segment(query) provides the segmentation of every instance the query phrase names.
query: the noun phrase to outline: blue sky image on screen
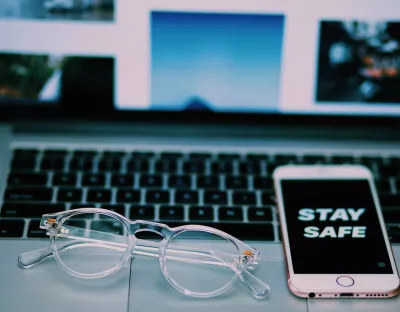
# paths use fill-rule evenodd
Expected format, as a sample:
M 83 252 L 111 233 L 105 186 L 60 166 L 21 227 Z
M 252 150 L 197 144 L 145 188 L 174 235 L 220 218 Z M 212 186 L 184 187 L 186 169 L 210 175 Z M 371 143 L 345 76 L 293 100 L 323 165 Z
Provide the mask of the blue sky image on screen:
M 198 109 L 206 106 L 215 111 L 240 111 L 244 112 L 271 111 L 278 110 L 280 91 L 281 67 L 284 21 L 284 15 L 275 15 L 211 13 L 163 12 L 157 11 L 151 13 L 151 103 L 153 109 L 162 109 L 181 110 L 187 108 Z

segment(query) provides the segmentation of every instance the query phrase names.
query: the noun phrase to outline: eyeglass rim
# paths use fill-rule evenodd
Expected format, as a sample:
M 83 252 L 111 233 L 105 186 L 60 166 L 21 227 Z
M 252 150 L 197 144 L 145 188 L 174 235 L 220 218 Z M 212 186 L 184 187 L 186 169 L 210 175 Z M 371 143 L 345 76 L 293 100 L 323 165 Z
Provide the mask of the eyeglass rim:
M 41 228 L 49 218 L 55 218 L 60 226 L 67 220 L 72 217 L 80 214 L 95 213 L 108 216 L 115 219 L 124 225 L 127 231 L 128 245 L 120 262 L 110 269 L 94 274 L 86 274 L 75 271 L 68 267 L 62 260 L 58 251 L 56 241 L 57 235 L 50 235 L 51 245 L 53 256 L 61 267 L 70 274 L 80 278 L 93 279 L 104 277 L 117 272 L 123 268 L 125 264 L 131 259 L 136 242 L 136 234 L 140 229 L 133 230 L 133 225 L 152 225 L 160 227 L 164 230 L 158 233 L 164 238 L 159 248 L 159 263 L 162 274 L 166 280 L 173 288 L 186 295 L 193 297 L 206 298 L 216 296 L 230 289 L 238 280 L 238 274 L 234 274 L 229 283 L 215 291 L 204 293 L 193 292 L 181 286 L 172 279 L 168 272 L 166 265 L 166 261 L 165 257 L 166 249 L 172 238 L 181 233 L 187 231 L 201 231 L 219 236 L 232 243 L 238 251 L 238 258 L 246 250 L 251 250 L 257 254 L 258 250 L 248 245 L 240 240 L 229 234 L 209 226 L 199 225 L 187 225 L 171 228 L 165 224 L 155 222 L 140 220 L 133 221 L 114 211 L 98 208 L 87 207 L 43 215 L 40 224 Z M 241 272 L 244 270 L 240 264 L 237 269 Z
M 195 292 L 183 287 L 172 278 L 169 272 L 167 265 L 166 252 L 169 244 L 174 238 L 182 233 L 187 232 L 184 230 L 175 233 L 169 238 L 167 242 L 165 242 L 165 247 L 159 250 L 160 255 L 159 259 L 160 265 L 161 270 L 165 279 L 169 282 L 169 284 L 177 290 L 182 293 L 193 297 L 202 298 L 207 298 L 216 296 L 227 291 L 237 282 L 239 278 L 238 274 L 233 273 L 232 277 L 228 283 L 220 288 L 213 291 L 200 293 L 201 292 Z M 231 242 L 235 247 L 238 253 L 238 257 L 240 257 L 240 253 L 239 248 L 234 242 Z M 243 266 L 238 266 L 239 273 L 243 271 Z M 208 233 L 213 234 L 215 233 L 205 232 Z M 194 230 L 187 230 L 190 231 L 196 231 Z M 224 237 L 220 236 L 221 237 L 225 239 Z
M 50 218 L 55 218 L 59 223 L 63 223 L 67 219 L 72 217 L 76 215 L 90 213 L 96 213 L 101 214 L 112 217 L 123 223 L 125 227 L 128 231 L 128 236 L 135 235 L 136 231 L 135 232 L 131 231 L 132 227 L 130 226 L 137 224 L 142 225 L 146 224 L 160 227 L 167 230 L 167 232 L 173 233 L 178 231 L 182 229 L 199 230 L 203 229 L 208 232 L 221 236 L 227 239 L 236 245 L 239 250 L 241 254 L 246 250 L 250 250 L 258 254 L 258 250 L 235 237 L 227 233 L 217 229 L 210 226 L 191 224 L 184 225 L 177 227 L 172 228 L 165 224 L 157 222 L 142 220 L 137 220 L 133 221 L 118 213 L 110 210 L 98 208 L 88 207 L 89 208 L 81 208 L 64 211 L 56 213 L 45 214 L 43 215 L 40 223 L 40 227 L 44 229 L 45 227 L 45 222 Z M 167 235 L 164 236 L 162 232 L 159 234 L 168 239 Z

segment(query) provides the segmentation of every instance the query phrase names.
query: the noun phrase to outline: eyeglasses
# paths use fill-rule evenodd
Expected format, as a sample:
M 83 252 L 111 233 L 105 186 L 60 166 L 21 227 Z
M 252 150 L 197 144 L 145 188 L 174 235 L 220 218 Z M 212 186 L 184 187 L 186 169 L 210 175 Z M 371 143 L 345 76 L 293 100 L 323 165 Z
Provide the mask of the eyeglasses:
M 95 208 L 82 208 L 51 214 L 43 215 L 40 224 L 40 228 L 45 229 L 50 238 L 51 243 L 50 247 L 21 254 L 17 260 L 22 268 L 30 268 L 53 256 L 61 267 L 68 273 L 80 278 L 92 279 L 104 277 L 118 271 L 132 258 L 137 256 L 158 257 L 161 271 L 167 282 L 179 292 L 192 297 L 205 298 L 219 295 L 227 291 L 239 280 L 248 286 L 255 298 L 262 299 L 266 297 L 269 291 L 269 286 L 249 272 L 258 266 L 260 259 L 260 252 L 228 234 L 208 226 L 194 225 L 187 225 L 174 228 L 169 228 L 166 224 L 144 221 L 131 221 L 119 214 L 112 211 Z M 143 231 L 155 232 L 163 237 L 162 241 L 139 239 L 134 235 Z M 86 225 L 90 221 L 90 230 Z

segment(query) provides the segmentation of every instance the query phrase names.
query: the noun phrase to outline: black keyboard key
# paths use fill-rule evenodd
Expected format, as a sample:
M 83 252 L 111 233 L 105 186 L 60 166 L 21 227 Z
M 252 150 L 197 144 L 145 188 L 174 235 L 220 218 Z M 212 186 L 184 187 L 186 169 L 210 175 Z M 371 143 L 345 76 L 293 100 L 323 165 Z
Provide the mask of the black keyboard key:
M 393 243 L 400 243 L 400 226 L 391 226 L 387 228 L 387 232 L 389 237 L 389 240 Z
M 40 228 L 40 221 L 39 221 L 34 220 L 30 222 L 28 229 L 27 237 L 32 238 L 45 238 L 50 237 L 46 235 L 46 230 Z
M 227 233 L 241 240 L 262 241 L 274 241 L 274 232 L 272 224 L 264 223 L 256 223 L 248 224 L 235 222 L 225 223 L 219 222 L 213 223 L 205 224 L 222 231 Z M 166 222 L 166 224 L 172 228 L 184 225 L 188 223 L 180 222 Z
M 93 167 L 93 160 L 89 158 L 73 158 L 70 163 L 70 170 L 79 171 L 91 171 Z
M 167 159 L 161 159 L 155 163 L 155 170 L 156 172 L 165 173 L 173 173 L 177 171 L 177 163 L 175 160 Z
M 49 149 L 44 151 L 44 155 L 45 159 L 47 157 L 64 158 L 68 153 L 68 151 L 63 149 Z
M 243 219 L 243 212 L 241 207 L 220 207 L 219 210 L 219 220 L 224 221 L 242 221 Z
M 76 150 L 74 153 L 74 157 L 83 158 L 91 158 L 95 157 L 98 153 L 97 151 L 93 150 Z
M 111 191 L 106 189 L 91 189 L 93 190 L 89 190 L 87 196 L 87 202 L 96 203 L 96 202 L 101 203 L 107 203 L 111 201 Z
M 199 196 L 197 191 L 191 191 L 181 190 L 177 190 L 175 194 L 175 202 L 177 203 L 184 204 L 197 204 L 199 200 Z
M 65 158 L 63 157 L 45 157 L 47 158 L 43 158 L 40 165 L 41 170 L 51 170 L 60 171 L 64 169 L 65 163 Z
M 211 165 L 211 170 L 213 174 L 232 174 L 233 172 L 233 166 L 232 162 L 227 160 L 228 161 L 223 161 L 213 162 Z
M 74 188 L 60 188 L 57 195 L 57 201 L 62 202 L 78 202 L 82 201 L 82 190 Z
M 52 184 L 55 186 L 76 186 L 77 180 L 77 175 L 72 173 L 58 173 L 53 176 Z
M 155 153 L 151 151 L 135 151 L 131 154 L 134 159 L 149 159 L 153 157 L 154 157 Z
M 381 179 L 379 180 L 375 180 L 375 185 L 379 193 L 391 193 L 391 185 L 389 180 L 387 179 Z
M 335 164 L 353 164 L 355 163 L 355 159 L 354 156 L 348 155 L 332 155 L 331 158 L 330 163 Z
M 400 163 L 391 161 L 388 165 L 382 165 L 380 166 L 380 170 L 384 172 L 387 172 L 387 175 L 390 176 L 400 177 Z
M 382 211 L 384 216 L 385 222 L 386 223 L 400 223 L 400 207 L 392 208 L 394 207 L 382 207 Z
M 265 205 L 276 205 L 274 193 L 272 192 L 263 192 L 262 195 L 262 204 Z
M 282 165 L 285 164 L 291 164 L 298 163 L 298 156 L 294 154 L 276 154 L 275 156 L 274 154 L 275 163 L 278 164 Z
M 205 153 L 207 152 L 202 153 L 198 152 L 194 152 L 189 154 L 189 158 L 195 160 L 195 159 L 197 160 L 202 159 L 202 160 L 211 158 L 213 156 L 209 153 Z
M 396 165 L 400 167 L 400 157 L 396 156 L 389 157 L 389 160 L 388 160 L 390 164 Z
M 184 210 L 183 206 L 161 206 L 160 209 L 160 219 L 163 220 L 183 220 L 184 216 Z
M 183 153 L 179 152 L 162 152 L 160 155 L 161 158 L 166 159 L 175 159 L 175 160 L 183 157 Z
M 187 173 L 191 173 L 204 174 L 205 170 L 205 164 L 203 161 L 199 160 L 193 161 L 195 160 L 190 160 L 192 161 L 188 161 L 183 164 L 183 171 Z
M 116 159 L 116 158 L 120 159 L 126 156 L 127 155 L 126 152 L 122 151 L 104 151 L 102 156 L 104 157 L 102 158 L 109 158 Z
M 270 157 L 266 154 L 247 154 L 246 157 L 248 160 L 268 160 L 269 158 Z
M 232 153 L 220 153 L 219 155 L 218 153 L 218 158 L 222 160 L 231 160 L 238 159 L 240 158 L 240 154 Z
M 96 173 L 98 174 L 84 174 L 82 178 L 82 186 L 90 186 L 103 187 L 105 184 L 105 175 L 100 173 Z
M 251 162 L 243 162 L 239 164 L 239 171 L 242 175 L 243 174 L 257 175 L 261 173 L 261 167 L 260 163 L 259 163 L 255 161 Z
M 395 207 L 400 209 L 400 195 L 394 195 L 384 194 L 380 196 L 380 203 L 382 207 Z
M 257 207 L 250 207 L 248 210 L 248 220 L 251 221 L 272 221 L 272 210 L 269 208 L 265 207 L 261 208 Z
M 101 171 L 120 171 L 121 169 L 121 159 L 117 158 L 104 158 L 102 159 L 101 159 L 98 165 L 98 170 Z
M 225 180 L 225 184 L 226 188 L 233 189 L 247 189 L 248 187 L 248 180 L 246 176 L 227 176 Z
M 212 221 L 214 218 L 213 212 L 213 208 L 210 206 L 191 206 L 189 216 L 190 220 L 195 220 Z
M 112 211 L 122 215 L 125 216 L 125 206 L 123 205 L 101 205 L 100 208 Z M 100 216 L 100 218 L 108 218 L 110 217 L 104 216 Z
M 103 232 L 116 235 L 122 235 L 124 231 L 123 226 L 120 222 L 116 221 L 92 221 L 91 226 L 91 230 Z
M 37 149 L 32 149 L 26 148 L 28 149 L 22 148 L 18 149 L 15 149 L 13 152 L 14 156 L 17 157 L 36 157 L 39 152 L 39 150 Z
M 162 180 L 162 176 L 160 175 L 142 175 L 140 179 L 140 186 L 142 187 L 153 188 L 157 188 L 162 187 L 163 182 Z
M 38 188 L 31 187 L 33 188 L 21 187 L 12 187 L 7 189 L 4 196 L 4 200 L 7 201 L 50 201 L 52 197 L 53 190 L 50 188 Z
M 359 160 L 359 163 L 362 164 L 375 164 L 379 166 L 384 164 L 384 160 L 383 157 L 379 156 L 361 156 Z
M 0 237 L 13 238 L 22 237 L 25 223 L 23 220 L 0 220 Z
M 136 190 L 128 189 L 119 189 L 117 193 L 117 197 L 116 201 L 120 203 L 139 203 L 141 199 L 141 195 L 140 191 Z
M 139 158 L 132 158 L 134 159 L 130 159 L 127 164 L 127 169 L 128 171 L 137 172 L 148 172 L 149 170 L 149 162 L 147 159 Z
M 274 186 L 274 183 L 272 178 L 266 177 L 257 177 L 255 178 L 254 179 L 254 188 L 260 190 L 273 190 Z
M 124 175 L 120 174 L 113 174 L 111 180 L 111 185 L 115 187 L 133 187 L 134 181 L 134 179 L 133 175 L 129 174 Z
M 205 204 L 218 205 L 222 205 L 227 204 L 227 196 L 226 192 L 218 191 L 205 191 L 204 194 L 204 202 Z
M 237 205 L 256 205 L 256 194 L 252 192 L 240 191 L 238 192 L 234 192 L 233 195 L 233 203 Z
M 147 191 L 146 198 L 146 202 L 149 203 L 169 203 L 170 199 L 170 195 L 168 191 Z
M 188 175 L 172 175 L 171 177 L 170 175 L 168 182 L 168 186 L 172 188 L 190 188 L 191 186 L 191 177 Z
M 378 172 L 381 177 L 381 178 L 385 178 L 394 177 L 399 178 L 400 176 L 400 168 L 396 167 L 392 165 L 383 165 L 378 168 Z
M 8 184 L 11 186 L 45 186 L 47 182 L 47 174 L 45 173 L 11 173 L 8 178 Z
M 54 213 L 65 211 L 65 206 L 62 204 L 47 204 L 17 203 L 13 203 L 7 202 L 3 204 L 1 212 L 1 216 L 7 218 L 41 218 L 43 214 Z
M 301 163 L 304 164 L 323 164 L 327 163 L 327 157 L 323 155 L 303 155 Z
M 144 220 L 153 220 L 155 217 L 155 210 L 154 206 L 148 205 L 140 206 L 132 205 L 130 209 L 130 219 L 135 220 L 135 219 Z
M 13 159 L 11 166 L 13 170 L 33 170 L 35 166 L 36 162 L 36 158 L 32 157 L 18 157 Z
M 220 178 L 217 176 L 199 176 L 197 179 L 197 186 L 198 188 L 215 189 L 219 189 L 220 187 Z

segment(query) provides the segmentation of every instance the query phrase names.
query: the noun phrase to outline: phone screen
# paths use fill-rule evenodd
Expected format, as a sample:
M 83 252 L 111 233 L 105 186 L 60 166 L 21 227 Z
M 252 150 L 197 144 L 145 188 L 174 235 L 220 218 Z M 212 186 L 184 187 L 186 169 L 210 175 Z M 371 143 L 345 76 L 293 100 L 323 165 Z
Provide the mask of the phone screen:
M 299 274 L 392 274 L 393 272 L 385 242 L 368 180 L 350 180 L 282 180 L 281 184 L 286 222 L 294 273 Z

